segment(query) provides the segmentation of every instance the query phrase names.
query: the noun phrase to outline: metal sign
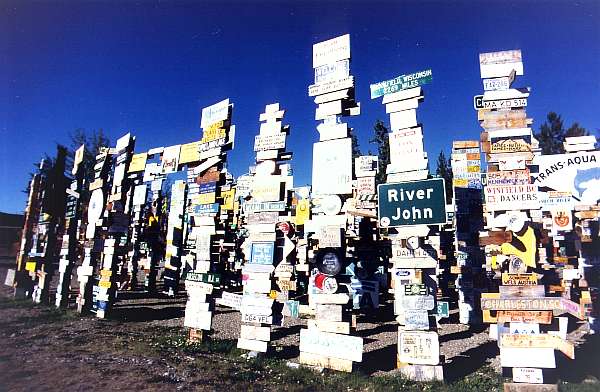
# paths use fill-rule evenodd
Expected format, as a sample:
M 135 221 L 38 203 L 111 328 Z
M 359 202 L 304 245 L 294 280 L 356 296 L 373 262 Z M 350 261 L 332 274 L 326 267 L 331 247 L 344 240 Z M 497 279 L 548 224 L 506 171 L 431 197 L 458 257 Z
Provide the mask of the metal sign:
M 484 100 L 484 95 L 478 95 L 474 97 L 474 108 L 477 110 L 496 109 L 500 109 L 519 108 L 527 106 L 527 98 L 500 99 L 496 100 Z
M 373 99 L 385 95 L 412 88 L 418 87 L 431 82 L 432 78 L 432 69 L 426 70 L 406 75 L 402 75 L 390 80 L 377 83 L 370 85 L 371 99 Z
M 555 309 L 560 310 L 564 309 L 560 297 L 541 297 L 539 298 L 523 298 L 519 299 L 505 298 L 481 298 L 481 306 L 482 310 L 553 310 Z
M 446 224 L 445 195 L 444 180 L 440 178 L 403 183 L 383 184 L 378 185 L 378 219 L 381 227 L 390 227 L 410 225 L 431 224 Z
M 253 242 L 251 248 L 250 264 L 251 263 L 255 264 L 270 265 L 273 263 L 274 247 L 275 247 L 273 242 L 263 243 L 257 242 Z
M 349 60 L 345 59 L 331 64 L 326 64 L 322 66 L 316 67 L 314 70 L 314 83 L 316 84 L 343 79 L 349 77 Z

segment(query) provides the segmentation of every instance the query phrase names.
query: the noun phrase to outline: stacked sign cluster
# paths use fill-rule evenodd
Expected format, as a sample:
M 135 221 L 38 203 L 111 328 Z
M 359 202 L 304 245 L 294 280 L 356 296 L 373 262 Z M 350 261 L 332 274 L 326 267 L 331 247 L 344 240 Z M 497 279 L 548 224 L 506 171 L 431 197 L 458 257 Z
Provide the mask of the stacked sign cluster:
M 440 365 L 439 344 L 435 317 L 437 313 L 436 299 L 437 291 L 438 256 L 440 249 L 440 236 L 427 225 L 446 224 L 444 179 L 428 179 L 427 158 L 423 145 L 422 127 L 417 123 L 416 110 L 423 97 L 421 85 L 431 82 L 432 70 L 426 70 L 371 85 L 371 98 L 383 97 L 383 101 L 390 116 L 391 132 L 388 136 L 390 149 L 390 163 L 387 167 L 387 183 L 378 185 L 379 227 L 387 230 L 387 236 L 391 243 L 391 267 L 392 285 L 395 298 L 394 310 L 399 323 L 397 364 L 404 376 L 419 380 L 443 380 L 443 370 Z
M 342 211 L 347 209 L 345 203 L 353 195 L 352 146 L 348 124 L 340 120 L 340 116 L 359 115 L 360 107 L 354 98 L 354 78 L 350 74 L 350 38 L 348 34 L 313 45 L 314 84 L 309 86 L 308 93 L 318 105 L 315 114 L 315 120 L 324 122 L 317 125 L 319 140 L 313 147 L 312 194 L 314 207 L 312 218 L 304 223 L 305 233 L 309 235 L 308 256 L 318 267 L 311 271 L 309 279 L 309 308 L 314 310 L 315 320 L 309 323 L 309 328 L 300 331 L 300 362 L 351 372 L 353 362 L 362 362 L 362 338 L 349 336 L 350 330 L 348 303 L 351 297 L 342 289 L 342 281 L 348 283 L 350 278 L 346 273 L 345 266 L 350 261 L 347 254 L 346 239 L 352 236 L 354 219 L 348 226 L 349 217 Z
M 278 103 L 266 105 L 264 113 L 260 114 L 260 132 L 255 138 L 256 166 L 251 170 L 249 196 L 245 198 L 243 205 L 245 223 L 244 227 L 247 231 L 247 237 L 242 245 L 246 261 L 242 268 L 243 295 L 239 306 L 242 318 L 242 324 L 237 346 L 242 349 L 258 352 L 266 352 L 271 338 L 271 324 L 282 325 L 284 307 L 291 302 L 295 302 L 295 316 L 297 316 L 299 302 L 289 300 L 289 293 L 296 290 L 296 280 L 294 280 L 294 257 L 295 245 L 292 239 L 294 232 L 290 219 L 291 206 L 289 202 L 293 185 L 293 178 L 289 161 L 291 153 L 285 152 L 286 140 L 290 130 L 289 126 L 283 126 L 282 121 L 285 111 L 281 109 Z M 274 283 L 279 290 L 272 290 Z M 228 300 L 224 295 L 223 300 Z
M 184 222 L 183 234 L 182 265 L 188 299 L 186 305 L 184 325 L 190 328 L 190 341 L 201 341 L 203 337 L 202 331 L 211 330 L 213 305 L 212 296 L 214 287 L 221 285 L 221 277 L 230 255 L 225 249 L 225 240 L 229 237 L 228 226 L 229 214 L 221 208 L 232 201 L 228 197 L 232 191 L 231 182 L 223 168 L 226 157 L 225 152 L 232 148 L 235 132 L 235 126 L 231 124 L 232 105 L 227 99 L 202 109 L 201 125 L 204 135 L 199 142 L 189 143 L 181 146 L 179 163 L 188 165 L 187 176 L 186 218 Z
M 531 179 L 537 168 L 533 167 L 534 153 L 538 153 L 537 142 L 533 137 L 525 111 L 529 89 L 513 89 L 511 85 L 516 76 L 523 75 L 523 64 L 520 50 L 480 54 L 480 67 L 485 93 L 475 97 L 475 106 L 484 131 L 481 138 L 488 165 L 487 180 L 485 188 L 485 213 L 486 231 L 480 232 L 480 244 L 485 246 L 486 258 L 486 268 L 501 281 L 497 293 L 482 293 L 481 304 L 484 322 L 497 322 L 491 329 L 491 335 L 498 340 L 502 366 L 507 369 L 512 368 L 513 381 L 537 384 L 548 380 L 548 373 L 544 370 L 556 368 L 554 349 L 560 350 L 570 358 L 574 356 L 573 345 L 565 340 L 568 319 L 560 316 L 557 323 L 552 323 L 553 311 L 562 313 L 566 299 L 559 297 L 549 284 L 555 275 L 555 266 L 548 262 L 546 246 L 549 240 L 542 230 L 541 193 Z
M 456 265 L 451 267 L 451 272 L 457 274 L 455 286 L 458 292 L 459 321 L 464 324 L 477 323 L 481 322 L 481 316 L 479 310 L 479 300 L 481 291 L 486 288 L 486 280 L 485 271 L 482 267 L 484 256 L 479 246 L 479 233 L 483 228 L 483 222 L 481 168 L 479 141 L 454 141 L 451 159 L 453 176 L 453 186 L 455 213 L 455 253 Z
M 74 178 L 71 182 L 70 186 L 66 189 L 67 197 L 65 215 L 65 226 L 60 253 L 59 268 L 59 279 L 56 292 L 55 303 L 56 307 L 63 307 L 67 305 L 71 282 L 71 278 L 77 254 L 79 231 L 82 213 L 83 204 L 81 201 L 84 190 L 84 182 L 83 169 L 81 164 L 83 160 L 85 149 L 84 144 L 75 151 L 72 172 Z

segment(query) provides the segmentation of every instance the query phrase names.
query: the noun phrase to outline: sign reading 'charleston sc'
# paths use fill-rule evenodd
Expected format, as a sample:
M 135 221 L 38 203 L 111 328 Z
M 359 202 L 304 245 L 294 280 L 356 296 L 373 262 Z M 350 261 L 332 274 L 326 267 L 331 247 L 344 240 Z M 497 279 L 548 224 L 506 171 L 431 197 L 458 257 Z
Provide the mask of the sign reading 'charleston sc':
M 378 186 L 378 216 L 379 222 L 382 227 L 389 227 L 409 225 L 434 224 L 442 224 L 446 222 L 445 199 L 445 193 L 444 180 L 440 178 L 426 180 L 401 183 L 382 184 Z

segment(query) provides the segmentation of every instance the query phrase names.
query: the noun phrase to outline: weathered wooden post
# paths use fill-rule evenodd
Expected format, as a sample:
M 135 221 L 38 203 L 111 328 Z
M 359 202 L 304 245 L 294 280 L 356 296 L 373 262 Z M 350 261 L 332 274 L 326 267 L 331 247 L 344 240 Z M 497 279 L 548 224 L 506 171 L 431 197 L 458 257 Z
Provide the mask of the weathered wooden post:
M 431 380 L 443 380 L 443 369 L 440 363 L 439 343 L 435 319 L 437 312 L 436 304 L 438 256 L 440 243 L 436 226 L 447 222 L 444 180 L 440 178 L 429 179 L 427 154 L 424 150 L 422 126 L 417 122 L 416 110 L 423 99 L 422 85 L 431 82 L 432 70 L 425 70 L 371 85 L 371 99 L 383 96 L 383 101 L 390 116 L 390 132 L 389 136 L 390 163 L 387 167 L 387 182 L 378 186 L 378 211 L 379 227 L 387 231 L 387 237 L 392 244 L 391 272 L 395 297 L 395 313 L 400 324 L 398 331 L 398 348 L 397 365 L 403 375 L 411 379 L 422 381 Z

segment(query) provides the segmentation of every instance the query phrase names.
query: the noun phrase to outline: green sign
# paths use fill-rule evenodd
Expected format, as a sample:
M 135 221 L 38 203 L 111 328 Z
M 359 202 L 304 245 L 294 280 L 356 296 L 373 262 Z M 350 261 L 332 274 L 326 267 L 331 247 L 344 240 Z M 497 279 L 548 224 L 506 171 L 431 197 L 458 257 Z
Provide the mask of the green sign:
M 411 74 L 399 76 L 393 79 L 377 83 L 370 85 L 371 95 L 371 99 L 403 90 L 420 86 L 432 82 L 432 69 L 418 72 Z
M 217 285 L 220 284 L 221 277 L 220 274 L 206 273 L 202 273 L 188 272 L 185 277 L 186 281 L 187 280 L 198 282 L 208 283 Z
M 380 184 L 378 187 L 378 218 L 380 227 L 393 227 L 411 225 L 421 225 L 446 224 L 445 195 L 444 179 L 440 178 L 400 183 Z
M 438 301 L 437 304 L 437 316 L 441 317 L 442 318 L 448 318 L 449 316 L 449 303 L 444 301 Z

